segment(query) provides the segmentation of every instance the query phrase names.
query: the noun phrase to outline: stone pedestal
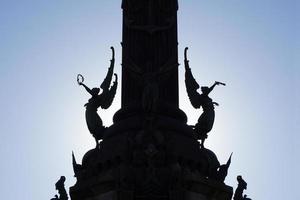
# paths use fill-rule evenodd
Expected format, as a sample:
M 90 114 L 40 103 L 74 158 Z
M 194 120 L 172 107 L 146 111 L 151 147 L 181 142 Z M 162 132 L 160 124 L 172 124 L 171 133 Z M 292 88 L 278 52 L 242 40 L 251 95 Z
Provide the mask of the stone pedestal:
M 207 149 L 201 149 L 199 143 L 194 136 L 193 130 L 182 121 L 159 115 L 153 115 L 153 121 L 147 121 L 143 115 L 122 120 L 110 127 L 103 140 L 100 144 L 100 148 L 91 150 L 83 157 L 81 170 L 77 177 L 77 182 L 74 186 L 70 188 L 70 195 L 72 200 L 90 200 L 94 199 L 139 200 L 199 200 L 203 199 L 216 200 L 230 200 L 232 195 L 232 188 L 225 185 L 222 181 L 218 180 L 218 169 L 220 165 L 215 154 L 211 151 Z M 154 128 L 150 128 L 146 126 L 149 122 Z

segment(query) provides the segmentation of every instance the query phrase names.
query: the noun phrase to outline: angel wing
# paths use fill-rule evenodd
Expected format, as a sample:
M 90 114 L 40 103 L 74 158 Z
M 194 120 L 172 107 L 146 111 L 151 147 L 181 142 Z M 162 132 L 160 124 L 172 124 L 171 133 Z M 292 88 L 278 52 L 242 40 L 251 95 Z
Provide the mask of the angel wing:
M 111 85 L 110 89 L 104 90 L 102 94 L 101 95 L 102 100 L 101 107 L 101 108 L 106 109 L 110 107 L 112 103 L 115 96 L 118 84 L 118 79 L 117 74 L 113 74 L 115 75 L 115 82 L 114 80 L 112 87 Z
M 198 88 L 199 90 L 199 84 L 198 84 L 193 76 L 193 75 L 189 66 L 189 60 L 187 60 L 187 52 L 188 48 L 186 46 L 184 53 L 185 61 L 184 59 L 185 67 L 185 80 L 186 88 L 190 101 L 194 108 L 200 108 L 201 104 L 201 96 L 197 91 Z
M 105 91 L 109 90 L 109 89 L 111 82 L 113 74 L 114 69 L 115 57 L 115 52 L 113 47 L 111 47 L 112 53 L 112 57 L 111 61 L 110 66 L 108 69 L 108 70 L 107 74 L 105 78 L 100 86 L 100 88 L 104 90 Z

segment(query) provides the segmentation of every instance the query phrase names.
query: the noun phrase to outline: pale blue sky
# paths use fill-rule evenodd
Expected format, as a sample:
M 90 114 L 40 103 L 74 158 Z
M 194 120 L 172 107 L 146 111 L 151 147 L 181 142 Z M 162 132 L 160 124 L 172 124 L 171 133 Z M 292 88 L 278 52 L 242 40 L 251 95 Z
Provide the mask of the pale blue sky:
M 79 72 L 84 75 L 88 86 L 98 86 L 104 77 L 110 60 L 110 46 L 116 46 L 116 70 L 120 75 L 121 67 L 121 0 L 60 1 L 56 0 L 47 1 L 29 0 L 24 1 L 0 0 L 0 85 L 1 111 L 0 118 L 1 128 L 0 155 L 2 159 L 0 167 L 0 187 L 1 199 L 12 200 L 33 200 L 50 199 L 55 193 L 54 184 L 61 174 L 67 177 L 67 188 L 75 183 L 73 176 L 71 161 L 71 150 L 75 151 L 76 157 L 80 161 L 85 152 L 94 146 L 94 142 L 86 127 L 84 116 L 84 105 L 89 97 L 76 83 L 76 76 Z M 215 152 L 221 162 L 225 162 L 230 154 L 234 152 L 232 163 L 226 183 L 236 188 L 235 177 L 241 173 L 248 183 L 247 193 L 254 200 L 267 200 L 300 199 L 295 180 L 300 179 L 299 171 L 299 122 L 300 102 L 299 87 L 299 48 L 299 1 L 295 0 L 180 0 L 178 17 L 179 25 L 179 63 L 183 63 L 183 50 L 185 46 L 190 46 L 189 57 L 194 76 L 200 84 L 208 85 L 217 80 L 228 83 L 226 87 L 218 87 L 212 93 L 211 97 L 221 105 L 216 108 L 216 118 L 215 125 L 207 140 L 206 145 Z M 188 102 L 183 79 L 184 73 L 182 64 L 179 71 L 180 81 L 180 106 L 188 115 L 190 124 L 195 123 L 201 112 L 193 109 Z M 120 89 L 112 107 L 107 111 L 99 111 L 106 126 L 110 125 L 113 113 L 120 108 Z

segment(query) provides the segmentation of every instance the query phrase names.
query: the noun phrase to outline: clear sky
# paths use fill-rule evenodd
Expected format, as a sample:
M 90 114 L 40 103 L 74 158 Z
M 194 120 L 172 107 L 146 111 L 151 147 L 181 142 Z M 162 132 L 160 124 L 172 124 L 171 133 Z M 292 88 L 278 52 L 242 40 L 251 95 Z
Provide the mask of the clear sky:
M 79 162 L 85 152 L 95 146 L 86 126 L 83 106 L 90 96 L 76 83 L 76 76 L 79 72 L 85 76 L 85 83 L 91 87 L 99 86 L 105 75 L 110 59 L 110 46 L 116 46 L 116 72 L 120 74 L 121 68 L 121 0 L 97 0 L 81 1 L 53 0 L 49 1 L 27 0 L 0 0 L 0 92 L 1 105 L 0 122 L 1 128 L 0 155 L 2 159 L 0 167 L 0 189 L 1 199 L 12 200 L 33 200 L 50 199 L 56 192 L 54 186 L 61 174 L 67 177 L 66 187 L 71 187 L 75 182 L 72 171 L 71 154 L 73 149 Z M 205 145 L 215 152 L 222 163 L 226 162 L 229 155 L 233 152 L 232 163 L 226 183 L 235 188 L 237 184 L 235 179 L 240 173 L 248 183 L 247 193 L 254 200 L 267 200 L 300 199 L 296 181 L 300 179 L 299 170 L 299 114 L 300 110 L 299 51 L 299 0 L 180 0 L 178 17 L 179 25 L 179 63 L 183 64 L 183 50 L 185 46 L 190 46 L 189 57 L 194 76 L 201 85 L 210 85 L 216 80 L 227 83 L 227 87 L 217 87 L 210 96 L 221 105 L 216 108 L 216 118 L 215 125 Z M 182 64 L 179 71 L 180 81 L 180 107 L 188 114 L 189 124 L 194 124 L 202 111 L 194 110 L 188 101 L 183 80 L 184 72 Z M 113 113 L 120 108 L 120 89 L 112 106 L 108 111 L 99 111 L 106 126 L 111 125 Z

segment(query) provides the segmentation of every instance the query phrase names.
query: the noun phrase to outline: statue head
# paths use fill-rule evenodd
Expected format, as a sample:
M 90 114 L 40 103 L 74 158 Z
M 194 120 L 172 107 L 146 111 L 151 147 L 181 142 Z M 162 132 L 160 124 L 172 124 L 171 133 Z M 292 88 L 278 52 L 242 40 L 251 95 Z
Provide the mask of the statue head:
M 64 187 L 64 183 L 66 179 L 65 176 L 61 176 L 60 178 L 55 185 L 56 189 L 59 190 L 63 187 Z
M 98 95 L 99 91 L 100 93 L 100 88 L 94 88 L 90 91 L 92 91 L 92 96 L 94 96 Z
M 209 92 L 209 87 L 205 86 L 200 88 L 202 89 L 201 90 L 203 94 L 207 95 Z
M 243 189 L 247 189 L 247 184 L 243 179 L 241 175 L 237 176 L 237 179 L 239 186 L 243 188 Z
M 65 176 L 61 176 L 60 179 L 62 182 L 65 182 L 66 179 Z

